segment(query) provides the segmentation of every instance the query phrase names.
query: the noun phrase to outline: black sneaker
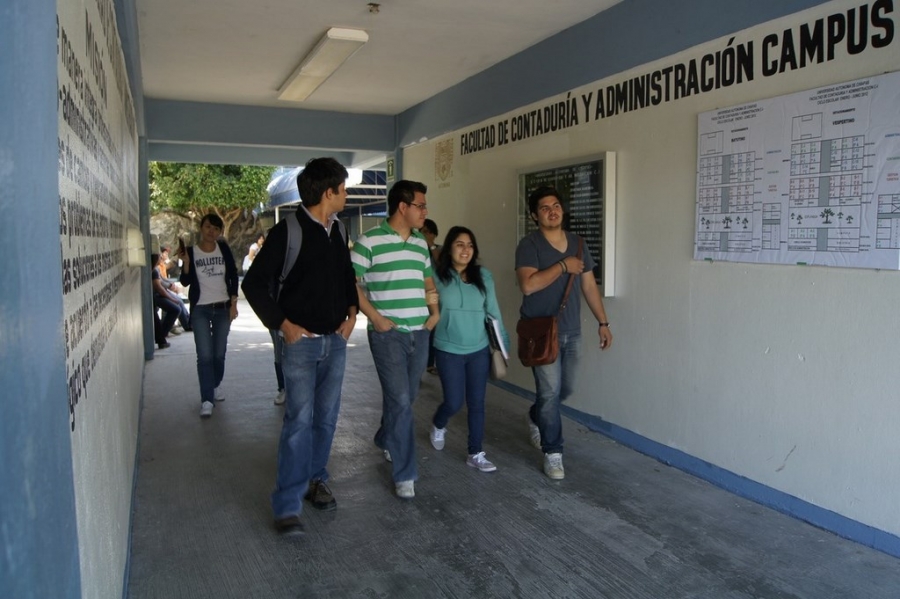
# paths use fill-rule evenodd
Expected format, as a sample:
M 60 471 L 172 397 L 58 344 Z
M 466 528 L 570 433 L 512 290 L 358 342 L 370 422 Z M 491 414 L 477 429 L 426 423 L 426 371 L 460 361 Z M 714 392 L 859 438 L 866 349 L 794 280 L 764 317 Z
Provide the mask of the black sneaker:
M 304 498 L 311 503 L 314 508 L 324 511 L 331 511 L 336 509 L 336 501 L 327 485 L 323 481 L 310 481 L 309 489 Z
M 275 526 L 276 530 L 281 536 L 288 537 L 293 537 L 305 535 L 305 530 L 298 516 L 290 516 L 282 519 L 275 520 Z

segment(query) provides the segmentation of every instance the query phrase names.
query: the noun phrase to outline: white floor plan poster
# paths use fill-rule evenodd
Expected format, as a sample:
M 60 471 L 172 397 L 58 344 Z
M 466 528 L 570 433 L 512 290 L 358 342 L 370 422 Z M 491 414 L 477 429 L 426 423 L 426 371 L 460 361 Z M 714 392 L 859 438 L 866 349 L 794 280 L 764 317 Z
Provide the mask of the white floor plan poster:
M 694 259 L 872 268 L 900 269 L 900 71 L 700 114 L 698 121 L 698 162 Z

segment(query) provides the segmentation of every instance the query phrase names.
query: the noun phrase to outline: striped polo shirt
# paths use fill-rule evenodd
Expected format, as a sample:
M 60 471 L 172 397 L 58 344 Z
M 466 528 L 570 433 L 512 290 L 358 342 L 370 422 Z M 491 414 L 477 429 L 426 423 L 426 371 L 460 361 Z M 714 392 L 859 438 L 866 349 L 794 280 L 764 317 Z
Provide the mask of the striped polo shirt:
M 429 315 L 425 297 L 424 279 L 432 276 L 432 268 L 428 246 L 423 236 L 414 229 L 406 241 L 384 220 L 381 225 L 362 234 L 354 244 L 351 256 L 356 275 L 365 285 L 367 297 L 377 311 L 394 322 L 398 330 L 409 332 L 422 329 Z M 369 329 L 373 328 L 369 322 Z

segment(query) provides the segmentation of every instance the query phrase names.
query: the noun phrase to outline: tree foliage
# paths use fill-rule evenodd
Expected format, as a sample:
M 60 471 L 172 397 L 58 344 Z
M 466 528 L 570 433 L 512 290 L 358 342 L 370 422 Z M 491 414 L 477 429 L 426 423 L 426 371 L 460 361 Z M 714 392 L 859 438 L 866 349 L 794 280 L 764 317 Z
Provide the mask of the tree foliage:
M 224 220 L 226 238 L 232 223 L 259 205 L 268 201 L 266 188 L 275 167 L 150 162 L 149 168 L 150 206 L 151 214 L 169 212 L 197 220 L 207 213 L 216 213 Z

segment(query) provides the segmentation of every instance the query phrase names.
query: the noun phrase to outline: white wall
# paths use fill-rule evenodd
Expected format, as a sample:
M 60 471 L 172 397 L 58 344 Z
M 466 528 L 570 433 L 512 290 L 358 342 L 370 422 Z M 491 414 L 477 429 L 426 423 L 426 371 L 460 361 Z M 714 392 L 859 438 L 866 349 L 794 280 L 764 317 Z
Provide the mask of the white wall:
M 507 328 L 514 329 L 520 298 L 513 274 L 516 231 L 517 170 L 610 150 L 618 153 L 617 296 L 604 300 L 615 337 L 613 349 L 602 353 L 596 348 L 596 328 L 589 311 L 583 306 L 585 342 L 578 392 L 569 402 L 575 408 L 767 486 L 895 535 L 900 533 L 896 501 L 900 487 L 895 465 L 900 427 L 900 371 L 893 364 L 900 351 L 900 325 L 895 307 L 900 294 L 900 272 L 855 269 L 697 262 L 692 260 L 695 213 L 697 115 L 704 111 L 896 70 L 900 65 L 900 43 L 896 40 L 888 47 L 849 57 L 841 45 L 837 60 L 679 100 L 463 156 L 459 152 L 459 135 L 480 124 L 405 149 L 403 177 L 427 183 L 430 215 L 444 232 L 456 223 L 470 226 L 478 237 L 483 263 L 494 272 Z M 735 43 L 751 40 L 760 46 L 763 36 L 863 5 L 859 2 L 836 1 L 737 33 Z M 723 38 L 572 91 L 578 96 L 662 67 L 724 49 L 729 38 Z M 451 138 L 454 144 L 453 172 L 443 181 L 435 168 L 436 144 Z M 509 382 L 533 390 L 532 374 L 514 363 Z M 523 112 L 523 108 L 485 123 Z
M 141 268 L 128 265 L 128 229 L 140 229 L 137 183 L 138 140 L 112 0 L 59 0 L 57 7 L 59 26 L 58 86 L 63 100 L 59 107 L 59 136 L 60 252 L 64 262 L 63 295 L 66 353 L 74 486 L 83 597 L 112 597 L 122 595 L 128 551 L 132 490 L 143 368 L 143 330 L 141 304 Z M 76 261 L 84 261 L 86 268 L 75 268 Z

